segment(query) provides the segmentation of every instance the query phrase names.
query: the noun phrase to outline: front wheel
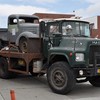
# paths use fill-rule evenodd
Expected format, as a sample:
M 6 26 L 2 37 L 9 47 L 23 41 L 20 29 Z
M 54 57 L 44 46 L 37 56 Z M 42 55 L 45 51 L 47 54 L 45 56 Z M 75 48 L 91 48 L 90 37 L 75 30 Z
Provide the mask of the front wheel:
M 91 84 L 96 87 L 100 87 L 100 76 L 92 76 L 94 77 L 89 77 L 88 79 Z
M 21 37 L 19 41 L 19 48 L 21 52 L 23 52 L 27 53 L 28 51 L 28 45 L 27 41 L 28 43 L 27 38 L 23 37 Z
M 72 90 L 75 84 L 75 80 L 74 75 L 71 69 L 70 69 L 68 64 L 64 62 L 55 62 L 57 63 L 52 64 L 48 70 L 47 74 L 47 78 L 49 85 L 53 92 L 60 94 L 66 94 Z

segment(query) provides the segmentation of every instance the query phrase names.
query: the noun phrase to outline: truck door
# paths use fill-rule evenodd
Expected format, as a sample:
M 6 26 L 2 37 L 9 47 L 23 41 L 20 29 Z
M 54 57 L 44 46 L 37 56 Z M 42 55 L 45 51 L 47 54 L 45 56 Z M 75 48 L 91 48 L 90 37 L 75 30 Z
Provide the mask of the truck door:
M 49 43 L 54 47 L 55 47 L 59 46 L 62 35 L 60 31 L 59 33 L 59 23 L 55 23 L 49 26 L 49 41 L 50 39 Z
M 18 22 L 17 18 L 11 17 L 13 18 L 9 18 L 8 27 L 8 40 L 11 42 L 15 42 L 17 37 L 16 34 L 17 36 L 18 30 Z

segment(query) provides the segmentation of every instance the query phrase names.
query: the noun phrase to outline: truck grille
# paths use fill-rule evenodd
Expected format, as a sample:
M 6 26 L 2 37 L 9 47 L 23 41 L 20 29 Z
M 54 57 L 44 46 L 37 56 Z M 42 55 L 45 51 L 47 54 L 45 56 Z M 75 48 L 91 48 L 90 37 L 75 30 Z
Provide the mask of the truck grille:
M 89 64 L 94 64 L 95 58 L 95 54 L 96 54 L 100 55 L 100 46 L 99 45 L 97 46 L 92 45 L 91 47 L 90 45 L 89 58 Z M 100 64 L 100 58 L 99 56 L 96 60 L 97 64 Z

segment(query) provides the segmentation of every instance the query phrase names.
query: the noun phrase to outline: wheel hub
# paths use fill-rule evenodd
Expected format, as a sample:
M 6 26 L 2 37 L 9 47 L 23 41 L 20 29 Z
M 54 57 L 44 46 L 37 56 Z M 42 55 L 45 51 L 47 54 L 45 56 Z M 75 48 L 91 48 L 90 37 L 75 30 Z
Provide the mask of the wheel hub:
M 25 52 L 27 52 L 27 43 L 25 42 L 23 42 L 22 46 L 22 50 Z
M 53 81 L 56 86 L 61 87 L 65 84 L 66 80 L 65 76 L 63 72 L 58 70 L 59 71 L 55 71 L 53 74 Z

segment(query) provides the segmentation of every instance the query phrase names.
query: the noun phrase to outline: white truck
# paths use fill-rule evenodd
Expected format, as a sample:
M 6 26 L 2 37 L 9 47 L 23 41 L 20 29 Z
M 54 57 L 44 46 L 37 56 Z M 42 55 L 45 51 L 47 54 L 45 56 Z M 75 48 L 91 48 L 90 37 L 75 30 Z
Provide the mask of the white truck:
M 11 42 L 9 43 L 17 44 L 15 45 L 19 46 L 20 50 L 24 52 L 26 52 L 25 50 L 27 43 L 27 39 L 32 38 L 37 36 L 38 33 L 39 35 L 39 19 L 38 17 L 34 15 L 29 15 L 17 14 L 13 14 L 9 16 L 8 19 L 8 28 L 6 29 L 2 28 L 1 30 L 0 28 L 0 48 L 2 48 L 8 45 L 9 41 Z

